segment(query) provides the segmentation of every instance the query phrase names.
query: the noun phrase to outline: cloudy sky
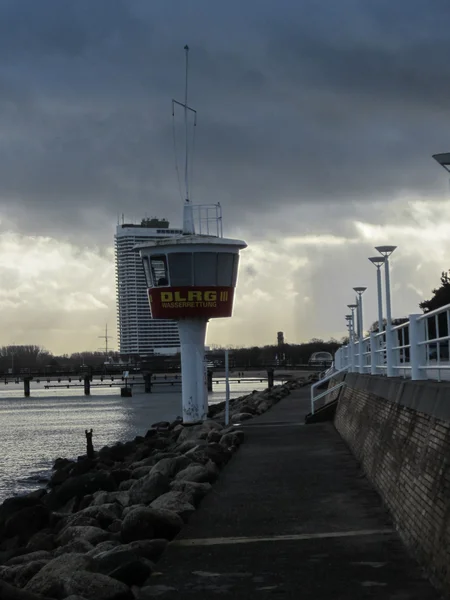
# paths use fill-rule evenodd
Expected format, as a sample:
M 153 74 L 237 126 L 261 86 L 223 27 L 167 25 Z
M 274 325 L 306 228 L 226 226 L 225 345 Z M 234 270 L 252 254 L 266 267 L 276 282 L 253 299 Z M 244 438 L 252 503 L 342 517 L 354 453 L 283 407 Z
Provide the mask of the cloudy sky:
M 399 246 L 392 258 L 393 312 L 395 317 L 418 311 L 418 303 L 438 284 L 441 271 L 450 268 L 450 223 L 449 178 L 430 155 L 450 150 L 450 5 L 447 0 L 338 0 L 257 0 L 217 2 L 209 0 L 0 0 L 0 344 L 38 343 L 57 353 L 99 348 L 105 322 L 115 330 L 113 235 L 119 213 L 135 221 L 146 215 L 167 217 L 175 227 L 181 220 L 180 195 L 174 164 L 171 97 L 183 99 L 184 44 L 191 46 L 190 103 L 199 111 L 192 192 L 196 203 L 222 202 L 226 236 L 244 238 L 250 246 L 243 253 L 234 318 L 210 324 L 208 343 L 240 345 L 274 343 L 279 329 L 290 343 L 345 334 L 346 304 L 352 301 L 352 286 L 366 284 L 365 317 L 367 325 L 376 319 L 376 271 L 366 258 L 374 254 L 373 246 L 387 243 Z

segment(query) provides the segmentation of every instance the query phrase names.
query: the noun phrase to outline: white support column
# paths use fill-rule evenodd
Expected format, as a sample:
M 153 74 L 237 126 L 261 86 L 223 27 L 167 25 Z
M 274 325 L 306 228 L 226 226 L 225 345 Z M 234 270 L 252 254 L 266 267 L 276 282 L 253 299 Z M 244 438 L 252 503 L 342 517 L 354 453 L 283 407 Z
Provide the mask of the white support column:
M 427 378 L 426 370 L 420 368 L 420 366 L 426 364 L 426 345 L 419 345 L 419 342 L 425 341 L 426 332 L 425 329 L 425 319 L 418 320 L 419 314 L 411 314 L 409 317 L 409 332 L 410 354 L 411 378 L 413 380 L 423 380 Z
M 390 282 L 389 259 L 387 255 L 385 261 L 385 281 L 386 303 L 386 353 L 387 375 L 389 377 L 395 376 L 393 349 L 392 317 L 391 314 L 391 297 Z
M 358 312 L 359 310 L 359 373 L 363 374 L 365 372 L 364 365 L 364 350 L 363 335 L 364 337 L 363 328 L 363 318 L 362 299 L 362 295 L 359 295 Z
M 376 375 L 378 371 L 377 368 L 377 363 L 378 353 L 376 352 L 378 348 L 378 339 L 375 334 L 376 333 L 370 332 L 370 352 L 371 366 L 370 364 L 371 371 L 371 375 Z
M 207 321 L 202 319 L 183 319 L 178 322 L 179 328 L 181 351 L 182 383 L 182 414 L 184 423 L 196 423 L 206 419 L 208 402 L 207 395 L 207 389 L 204 383 L 205 376 L 204 365 L 204 347 L 207 325 Z

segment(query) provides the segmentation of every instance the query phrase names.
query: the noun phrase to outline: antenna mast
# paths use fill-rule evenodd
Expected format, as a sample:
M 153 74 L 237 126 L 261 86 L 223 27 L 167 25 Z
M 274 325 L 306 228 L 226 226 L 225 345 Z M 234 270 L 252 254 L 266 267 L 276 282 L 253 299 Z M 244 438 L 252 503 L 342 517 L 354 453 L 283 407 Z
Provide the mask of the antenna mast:
M 100 349 L 105 352 L 106 358 L 108 358 L 108 340 L 113 338 L 111 337 L 113 336 L 108 336 L 108 326 L 106 322 L 105 329 L 105 335 L 101 336 L 97 336 L 100 338 L 105 340 L 105 348 Z
M 189 53 L 189 47 L 187 44 L 184 48 L 185 52 L 185 87 L 184 104 L 172 99 L 172 115 L 174 118 L 175 112 L 175 105 L 181 106 L 184 110 L 185 138 L 185 199 L 183 213 L 183 234 L 194 234 L 195 230 L 192 206 L 189 196 L 189 179 L 188 175 L 189 171 L 189 154 L 188 131 L 188 112 L 192 112 L 194 116 L 194 128 L 197 123 L 197 111 L 192 108 L 188 105 L 188 87 Z

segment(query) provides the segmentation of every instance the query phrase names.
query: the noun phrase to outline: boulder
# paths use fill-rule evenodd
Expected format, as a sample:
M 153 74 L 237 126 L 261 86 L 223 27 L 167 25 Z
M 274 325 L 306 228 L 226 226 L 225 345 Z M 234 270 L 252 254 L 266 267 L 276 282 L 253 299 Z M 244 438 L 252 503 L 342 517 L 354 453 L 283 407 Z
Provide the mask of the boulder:
M 115 491 L 118 487 L 110 474 L 104 471 L 97 471 L 69 478 L 44 498 L 45 503 L 52 509 L 60 507 L 73 498 L 79 499 L 88 494 L 92 494 L 98 490 L 111 491 Z
M 228 433 L 222 436 L 221 440 L 220 441 L 220 445 L 221 445 L 226 448 L 230 448 L 239 446 L 241 442 L 241 437 L 235 432 L 231 432 L 233 433 Z
M 141 479 L 136 481 L 129 491 L 130 503 L 133 504 L 147 504 L 152 502 L 156 498 L 169 490 L 169 478 L 164 474 L 158 471 L 156 471 Z
M 218 470 L 216 466 L 210 461 L 205 465 L 191 465 L 177 474 L 175 478 L 177 480 L 182 480 L 195 482 L 200 483 L 206 482 L 211 483 L 217 478 L 218 474 Z
M 218 443 L 212 442 L 214 443 L 209 443 L 205 449 L 205 453 L 208 459 L 209 459 L 220 468 L 224 466 L 228 462 L 231 457 L 232 453 L 227 448 L 222 445 Z
M 50 598 L 39 595 L 26 590 L 20 589 L 5 582 L 0 580 L 0 596 L 1 600 L 50 600 Z
M 35 494 L 37 493 L 32 493 L 27 495 L 9 498 L 4 501 L 0 506 L 0 526 L 4 524 L 12 515 L 24 509 L 29 507 L 33 507 L 41 504 L 41 500 L 42 496 Z
M 130 489 L 135 482 L 134 480 L 130 479 L 129 480 L 123 481 L 119 484 L 119 491 L 126 491 Z
M 115 469 L 111 471 L 111 476 L 114 480 L 117 486 L 124 481 L 129 480 L 131 476 L 131 471 L 128 469 Z
M 189 481 L 181 480 L 174 480 L 170 486 L 173 491 L 183 492 L 188 499 L 192 505 L 197 506 L 201 500 L 212 488 L 211 484 L 207 483 L 201 483 Z
M 180 471 L 187 467 L 193 461 L 185 456 L 178 456 L 173 458 L 164 458 L 158 461 L 152 468 L 151 473 L 161 473 L 168 478 L 172 478 Z
M 56 545 L 55 542 L 55 537 L 48 528 L 43 530 L 39 531 L 30 538 L 26 547 L 29 552 L 41 550 L 45 550 L 50 551 L 54 549 Z
M 78 516 L 82 516 L 94 519 L 98 523 L 101 528 L 106 528 L 115 520 L 121 516 L 123 508 L 119 503 L 109 503 L 107 504 L 98 505 L 94 504 L 73 516 L 69 518 L 69 523 L 72 525 L 76 524 L 76 520 Z M 117 492 L 113 492 L 115 495 Z
M 56 549 L 53 554 L 55 558 L 56 557 L 71 553 L 86 554 L 94 548 L 92 544 L 85 540 L 81 539 L 74 539 L 62 546 Z
M 250 419 L 254 417 L 252 414 L 248 412 L 240 412 L 232 415 L 231 420 L 233 423 L 245 421 Z
M 127 546 L 118 546 L 118 547 L 100 554 L 95 559 L 95 571 L 99 572 L 119 580 L 128 585 L 142 585 L 151 574 L 153 567 L 152 563 Z
M 166 539 L 154 539 L 150 540 L 136 540 L 122 546 L 124 548 L 128 548 L 140 556 L 149 560 L 149 561 L 156 562 L 160 557 L 165 550 L 167 546 L 168 542 Z
M 14 557 L 8 560 L 6 564 L 8 566 L 21 565 L 30 562 L 42 559 L 50 560 L 52 557 L 51 553 L 47 551 L 35 551 L 37 552 L 32 552 Z
M 99 543 L 96 547 L 91 549 L 87 554 L 91 557 L 94 558 L 100 554 L 104 552 L 108 551 L 116 547 L 121 545 L 119 541 L 114 540 L 110 540 L 108 541 Z
M 138 540 L 156 538 L 173 539 L 181 529 L 183 525 L 182 519 L 174 512 L 167 510 L 148 508 L 136 508 L 128 513 L 123 522 L 121 535 L 122 541 L 126 543 Z
M 64 591 L 65 595 L 76 595 L 81 596 L 87 600 L 133 600 L 133 595 L 129 587 L 120 581 L 99 573 L 94 573 L 82 570 L 74 572 L 64 583 Z
M 177 446 L 177 448 L 178 452 L 183 454 L 194 448 L 201 446 L 205 446 L 207 443 L 206 439 L 202 440 L 198 439 L 192 439 L 183 442 Z
M 65 587 L 65 583 L 73 573 L 94 567 L 94 560 L 86 555 L 72 553 L 63 555 L 53 559 L 48 563 L 35 575 L 30 580 L 23 589 L 32 593 L 59 599 L 76 592 L 66 591 Z
M 111 523 L 107 528 L 108 531 L 112 533 L 119 533 L 121 530 L 122 523 L 121 520 L 117 519 Z
M 190 515 L 195 511 L 195 507 L 189 502 L 191 496 L 181 491 L 171 491 L 160 496 L 150 504 L 151 508 L 168 510 L 178 514 L 186 523 Z
M 202 464 L 206 465 L 209 459 L 207 453 L 207 444 L 200 446 L 196 446 L 191 449 L 184 454 L 186 458 L 193 462 Z
M 139 479 L 142 477 L 146 476 L 151 471 L 152 467 L 152 466 L 148 465 L 146 466 L 141 466 L 132 470 L 131 473 L 131 478 L 134 480 Z
M 32 577 L 33 577 L 50 561 L 46 559 L 40 559 L 38 560 L 34 560 L 25 564 L 19 565 L 15 567 L 14 585 L 20 588 L 24 587 Z
M 222 436 L 222 432 L 218 430 L 211 430 L 208 434 L 207 438 L 207 442 L 209 443 L 214 442 L 219 442 Z
M 4 537 L 10 537 L 19 536 L 21 541 L 29 540 L 31 536 L 41 529 L 46 527 L 49 522 L 49 509 L 41 504 L 36 504 L 36 505 L 23 508 L 13 514 L 6 520 L 3 532 Z
M 178 443 L 194 439 L 199 439 L 202 435 L 206 437 L 207 433 L 204 428 L 202 424 L 195 424 L 197 425 L 185 426 L 183 427 L 178 436 Z
M 110 534 L 98 527 L 88 526 L 72 526 L 70 525 L 63 529 L 56 539 L 56 543 L 61 546 L 66 545 L 76 539 L 86 541 L 94 546 L 101 542 L 108 540 L 110 538 Z
M 93 499 L 90 506 L 103 506 L 108 505 L 112 510 L 122 510 L 119 506 L 113 509 L 113 505 L 116 504 L 120 505 L 121 507 L 129 505 L 129 495 L 127 492 L 118 490 L 113 492 L 103 492 L 101 491 L 97 492 L 93 495 Z M 133 485 L 135 481 L 131 480 Z M 120 513 L 117 513 L 117 516 L 120 516 Z

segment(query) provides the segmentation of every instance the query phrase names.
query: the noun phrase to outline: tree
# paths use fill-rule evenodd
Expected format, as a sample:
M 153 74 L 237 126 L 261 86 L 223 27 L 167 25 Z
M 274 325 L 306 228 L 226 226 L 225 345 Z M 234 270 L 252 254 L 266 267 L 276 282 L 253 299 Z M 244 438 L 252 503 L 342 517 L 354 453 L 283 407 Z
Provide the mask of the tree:
M 450 303 L 450 277 L 449 275 L 450 271 L 446 272 L 442 272 L 441 277 L 441 286 L 432 290 L 433 295 L 431 299 L 420 302 L 419 307 L 424 311 L 422 312 L 427 313 L 442 307 Z

